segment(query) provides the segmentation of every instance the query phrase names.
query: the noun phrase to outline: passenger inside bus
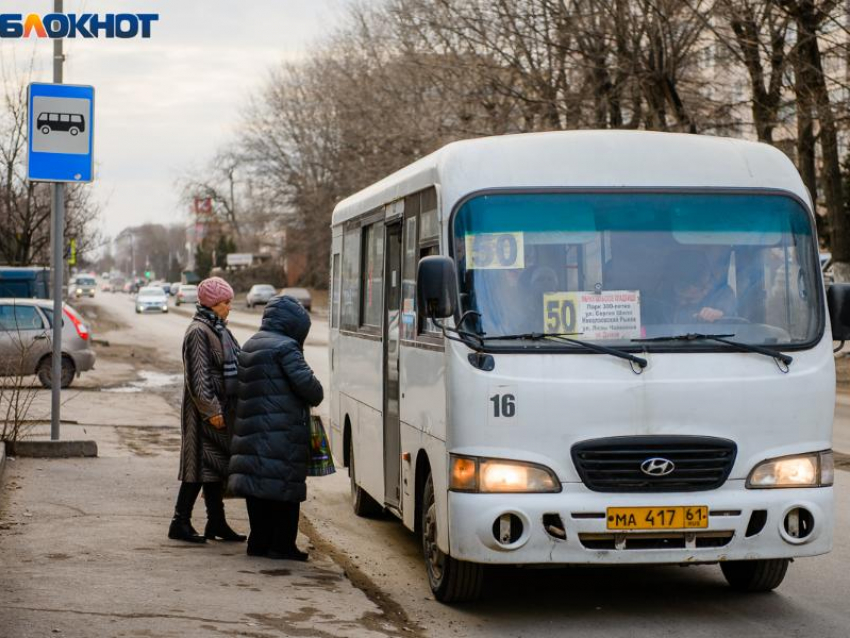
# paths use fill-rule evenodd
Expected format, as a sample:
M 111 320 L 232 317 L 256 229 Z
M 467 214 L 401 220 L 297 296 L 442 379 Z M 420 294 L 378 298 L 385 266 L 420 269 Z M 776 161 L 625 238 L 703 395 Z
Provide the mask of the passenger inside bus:
M 665 260 L 664 275 L 659 287 L 645 296 L 645 321 L 649 323 L 677 324 L 712 323 L 735 315 L 736 300 L 735 294 L 726 282 L 724 277 L 713 272 L 705 253 L 694 251 L 679 251 L 669 255 Z

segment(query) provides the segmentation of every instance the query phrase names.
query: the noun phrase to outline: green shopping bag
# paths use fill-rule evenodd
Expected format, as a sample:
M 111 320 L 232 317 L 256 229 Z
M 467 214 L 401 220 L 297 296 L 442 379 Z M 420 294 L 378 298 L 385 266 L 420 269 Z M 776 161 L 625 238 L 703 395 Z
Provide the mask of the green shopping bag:
M 317 415 L 310 415 L 310 452 L 307 465 L 307 476 L 326 476 L 334 473 L 335 469 L 330 450 L 330 445 L 321 418 Z

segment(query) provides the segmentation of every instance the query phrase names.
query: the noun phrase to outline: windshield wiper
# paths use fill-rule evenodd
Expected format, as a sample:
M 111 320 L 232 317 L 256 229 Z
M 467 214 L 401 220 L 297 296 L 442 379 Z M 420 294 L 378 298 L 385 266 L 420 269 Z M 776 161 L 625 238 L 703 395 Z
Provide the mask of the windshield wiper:
M 481 342 L 505 340 L 524 340 L 539 341 L 545 339 L 553 339 L 577 345 L 591 351 L 603 354 L 608 354 L 623 359 L 627 360 L 643 369 L 647 366 L 647 360 L 624 351 L 590 342 L 569 338 L 583 333 L 542 333 L 532 332 L 530 333 L 524 333 L 487 337 L 480 337 Z
M 728 340 L 728 337 L 734 337 L 734 334 L 712 334 L 688 333 L 684 334 L 646 338 L 632 339 L 631 341 L 637 343 L 647 343 L 667 341 L 693 341 L 706 340 L 719 342 L 733 347 L 741 351 L 765 355 L 783 363 L 787 368 L 793 361 L 793 357 L 775 350 L 751 344 Z

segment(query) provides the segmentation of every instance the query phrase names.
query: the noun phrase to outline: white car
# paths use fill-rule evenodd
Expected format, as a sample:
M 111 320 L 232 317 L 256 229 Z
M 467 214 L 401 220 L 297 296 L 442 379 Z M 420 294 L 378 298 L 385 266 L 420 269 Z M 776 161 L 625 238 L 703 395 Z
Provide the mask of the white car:
M 136 313 L 139 314 L 149 312 L 153 312 L 168 313 L 168 304 L 167 295 L 160 286 L 147 286 L 140 289 L 136 298 Z
M 183 284 L 180 287 L 176 295 L 175 302 L 176 306 L 179 306 L 183 303 L 188 303 L 193 304 L 198 302 L 198 288 L 194 285 Z
M 274 287 L 270 285 L 258 284 L 252 286 L 246 296 L 246 305 L 251 308 L 258 304 L 267 304 L 271 298 L 276 295 L 276 291 Z

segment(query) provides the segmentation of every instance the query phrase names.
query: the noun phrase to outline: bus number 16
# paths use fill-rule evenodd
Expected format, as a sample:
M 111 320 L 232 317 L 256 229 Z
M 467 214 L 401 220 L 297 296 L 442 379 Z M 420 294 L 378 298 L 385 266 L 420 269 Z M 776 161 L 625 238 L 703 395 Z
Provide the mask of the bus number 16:
M 490 402 L 493 403 L 494 418 L 502 417 L 511 418 L 516 415 L 516 397 L 512 394 L 507 394 L 501 395 L 497 394 L 490 398 Z

